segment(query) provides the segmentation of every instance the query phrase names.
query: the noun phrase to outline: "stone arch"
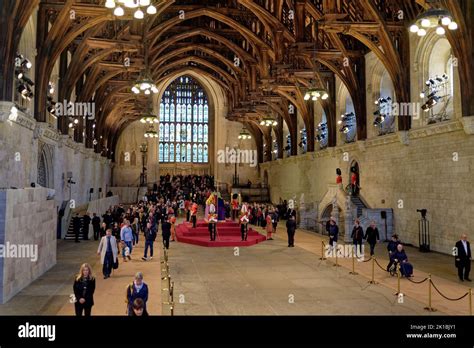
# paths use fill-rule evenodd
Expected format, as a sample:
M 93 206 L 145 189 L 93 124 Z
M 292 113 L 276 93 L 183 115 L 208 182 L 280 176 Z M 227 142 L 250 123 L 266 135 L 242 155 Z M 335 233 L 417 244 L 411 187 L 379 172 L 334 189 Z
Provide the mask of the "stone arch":
M 135 166 L 137 165 L 136 152 L 134 151 L 132 151 L 131 156 L 131 166 Z
M 268 187 L 268 172 L 269 171 L 265 170 L 264 169 L 263 182 L 262 186 L 264 187 Z
M 395 88 L 391 77 L 385 66 L 375 54 L 371 53 L 375 62 L 372 68 L 367 74 L 372 78 L 368 81 L 369 87 L 367 91 L 367 111 L 368 119 L 367 123 L 368 127 L 368 136 L 371 137 L 382 134 L 391 133 L 398 129 L 397 121 L 398 123 L 397 117 L 388 117 L 382 124 L 383 126 L 382 131 L 377 132 L 377 130 L 373 124 L 374 118 L 373 114 L 378 108 L 375 101 L 381 97 L 391 97 L 392 102 L 396 102 L 396 97 Z
M 351 183 L 351 179 L 353 167 L 355 170 L 356 175 L 357 173 L 357 185 L 360 186 L 360 180 L 361 176 L 360 163 L 361 162 L 356 159 L 352 159 L 352 160 L 350 163 L 348 170 L 348 181 L 349 185 Z
M 413 87 L 413 99 L 423 104 L 423 99 L 420 98 L 420 94 L 425 86 L 425 82 L 431 77 L 445 73 L 449 76 L 449 93 L 453 93 L 447 107 L 447 112 L 448 118 L 460 118 L 462 114 L 460 79 L 458 68 L 458 64 L 454 56 L 453 49 L 446 37 L 440 36 L 434 31 L 429 31 L 425 37 L 420 38 L 416 44 L 415 49 L 413 69 L 413 80 L 416 81 Z M 418 126 L 423 126 L 427 124 L 427 120 L 426 113 L 421 111 L 421 117 L 414 123 Z M 438 105 L 433 108 L 435 114 L 442 106 Z
M 54 188 L 53 165 L 53 151 L 52 146 L 44 143 L 40 143 L 38 147 L 38 156 L 37 173 L 38 173 L 37 177 L 37 181 L 40 186 L 50 188 Z
M 340 82 L 339 87 L 337 92 L 336 103 L 336 116 L 338 121 L 340 116 L 346 113 L 353 112 L 355 113 L 354 104 L 351 96 L 345 84 L 337 77 L 335 78 Z M 338 143 L 342 143 L 351 142 L 356 140 L 357 134 L 357 123 L 353 121 L 353 125 L 348 133 L 344 134 L 339 131 L 341 127 L 337 126 L 337 133 Z
M 325 235 L 326 231 L 325 226 L 327 221 L 329 220 L 332 215 L 333 217 L 333 204 L 331 203 L 326 206 L 322 211 L 319 221 L 323 224 L 321 232 Z M 343 211 L 339 205 L 337 205 L 338 211 L 338 226 L 341 234 L 344 229 L 344 216 Z

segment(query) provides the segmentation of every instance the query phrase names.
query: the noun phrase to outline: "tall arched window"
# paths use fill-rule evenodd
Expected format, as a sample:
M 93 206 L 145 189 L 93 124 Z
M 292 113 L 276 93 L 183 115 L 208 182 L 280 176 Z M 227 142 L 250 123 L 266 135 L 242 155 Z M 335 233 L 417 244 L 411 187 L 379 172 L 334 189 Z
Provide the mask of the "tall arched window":
M 160 104 L 160 129 L 159 162 L 208 163 L 208 158 L 207 150 L 208 148 L 208 128 L 209 114 L 208 100 L 205 92 L 200 84 L 190 76 L 182 76 L 173 81 L 167 88 L 162 97 Z

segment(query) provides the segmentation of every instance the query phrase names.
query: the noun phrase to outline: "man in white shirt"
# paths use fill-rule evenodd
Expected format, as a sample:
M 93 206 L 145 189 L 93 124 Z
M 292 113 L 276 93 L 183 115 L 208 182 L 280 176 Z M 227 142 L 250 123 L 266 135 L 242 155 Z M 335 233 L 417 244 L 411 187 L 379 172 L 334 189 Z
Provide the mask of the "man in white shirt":
M 454 251 L 455 261 L 455 265 L 458 269 L 458 275 L 461 282 L 465 280 L 470 282 L 469 274 L 471 266 L 472 255 L 470 247 L 470 243 L 467 240 L 467 235 L 463 234 L 460 239 L 456 244 Z

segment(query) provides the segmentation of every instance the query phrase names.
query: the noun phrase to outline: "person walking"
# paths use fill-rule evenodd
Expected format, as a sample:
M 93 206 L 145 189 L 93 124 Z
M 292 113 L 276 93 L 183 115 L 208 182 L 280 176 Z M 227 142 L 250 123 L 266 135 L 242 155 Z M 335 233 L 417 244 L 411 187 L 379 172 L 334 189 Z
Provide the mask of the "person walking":
M 277 211 L 278 210 L 274 208 L 271 215 L 272 221 L 272 233 L 275 234 L 276 234 L 276 231 L 279 220 L 279 215 Z
M 144 234 L 145 236 L 145 246 L 144 255 L 142 258 L 143 261 L 151 260 L 153 257 L 153 245 L 157 235 L 155 230 L 150 222 L 148 222 L 145 228 Z M 150 249 L 150 258 L 148 259 L 147 257 L 148 253 L 148 249 Z
M 389 263 L 387 266 L 387 272 L 391 270 L 390 269 L 394 262 L 393 261 L 392 256 L 397 250 L 397 245 L 401 243 L 399 239 L 397 234 L 393 234 L 390 241 L 388 242 L 387 249 L 389 256 Z
M 462 233 L 460 241 L 456 242 L 455 249 L 455 265 L 458 270 L 458 274 L 460 281 L 466 281 L 471 282 L 469 275 L 471 267 L 472 255 L 471 251 L 470 244 L 467 240 L 467 235 Z
M 169 249 L 170 238 L 171 234 L 171 227 L 172 227 L 170 222 L 169 219 L 165 219 L 162 223 L 162 232 L 163 244 L 167 250 L 168 249 Z
M 120 235 L 121 241 L 123 241 L 125 245 L 129 249 L 129 253 L 127 256 L 125 252 L 126 250 L 125 246 L 122 249 L 122 254 L 124 262 L 126 262 L 128 257 L 129 260 L 131 260 L 131 256 L 130 255 L 132 252 L 132 242 L 134 238 L 133 235 L 132 229 L 131 229 L 129 221 L 125 219 L 124 221 L 124 225 L 120 231 Z
M 359 257 L 363 256 L 362 250 L 363 238 L 364 234 L 363 229 L 360 225 L 360 221 L 356 218 L 355 223 L 355 224 L 352 231 L 351 238 L 353 239 L 354 251 L 356 256 Z
M 136 316 L 145 317 L 149 316 L 148 312 L 146 311 L 144 301 L 140 298 L 138 298 L 133 301 L 132 309 L 133 309 L 131 316 Z
M 364 238 L 368 243 L 370 247 L 370 255 L 373 256 L 375 251 L 375 246 L 380 238 L 379 237 L 379 232 L 377 228 L 374 220 L 372 220 L 370 225 L 367 229 Z
M 92 222 L 94 236 L 94 240 L 98 240 L 100 233 L 100 217 L 95 214 L 97 213 L 93 213 Z
M 94 304 L 93 296 L 95 289 L 95 278 L 93 277 L 92 270 L 89 264 L 85 263 L 81 265 L 79 273 L 76 275 L 75 280 L 73 286 L 74 295 L 76 299 L 75 306 L 75 310 L 76 316 L 82 316 L 84 313 L 84 316 L 89 317 L 91 314 L 91 309 Z
M 98 254 L 101 258 L 101 262 L 103 265 L 103 270 L 104 280 L 110 277 L 114 264 L 116 264 L 118 260 L 118 251 L 116 238 L 112 234 L 112 230 L 107 228 L 105 236 L 101 238 L 98 249 Z
M 140 229 L 138 217 L 135 217 L 131 226 L 133 238 L 133 242 L 132 245 L 134 246 L 138 244 L 139 239 L 139 235 Z
M 81 218 L 80 218 L 78 213 L 77 212 L 73 218 L 73 229 L 75 237 L 75 243 L 79 243 L 79 236 L 81 228 L 82 223 Z
M 99 237 L 101 238 L 105 236 L 106 234 L 107 227 L 105 226 L 107 226 L 105 222 L 102 222 L 99 232 Z
M 141 272 L 137 272 L 133 282 L 127 286 L 126 292 L 126 296 L 127 310 L 129 316 L 132 316 L 133 310 L 133 304 L 135 300 L 139 298 L 143 300 L 144 304 L 142 309 L 146 310 L 146 303 L 148 299 L 148 288 L 147 284 L 143 280 L 143 275 Z
M 287 232 L 288 236 L 288 247 L 294 247 L 294 237 L 296 230 L 296 224 L 295 217 L 292 215 L 290 215 L 286 223 Z
M 267 233 L 267 239 L 269 240 L 273 240 L 272 235 L 273 230 L 272 219 L 271 213 L 270 212 L 266 215 L 265 222 L 266 220 L 266 224 L 265 228 Z
M 329 232 L 328 230 L 329 238 L 329 244 L 332 252 L 335 248 L 337 251 L 337 245 L 339 229 L 336 223 L 336 221 L 334 217 L 331 217 L 330 219 Z
M 84 240 L 88 240 L 89 238 L 89 228 L 91 221 L 91 220 L 90 216 L 88 212 L 86 212 L 83 217 L 82 231 Z

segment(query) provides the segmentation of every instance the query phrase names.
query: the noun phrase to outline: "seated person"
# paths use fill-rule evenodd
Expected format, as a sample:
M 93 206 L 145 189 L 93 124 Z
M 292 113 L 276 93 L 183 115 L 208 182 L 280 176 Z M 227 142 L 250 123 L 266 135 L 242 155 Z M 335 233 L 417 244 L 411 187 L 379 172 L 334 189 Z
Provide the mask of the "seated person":
M 398 244 L 397 246 L 397 250 L 391 255 L 391 260 L 396 263 L 400 263 L 400 267 L 401 275 L 407 277 L 412 277 L 413 275 L 413 267 L 408 261 L 408 259 L 402 244 Z

